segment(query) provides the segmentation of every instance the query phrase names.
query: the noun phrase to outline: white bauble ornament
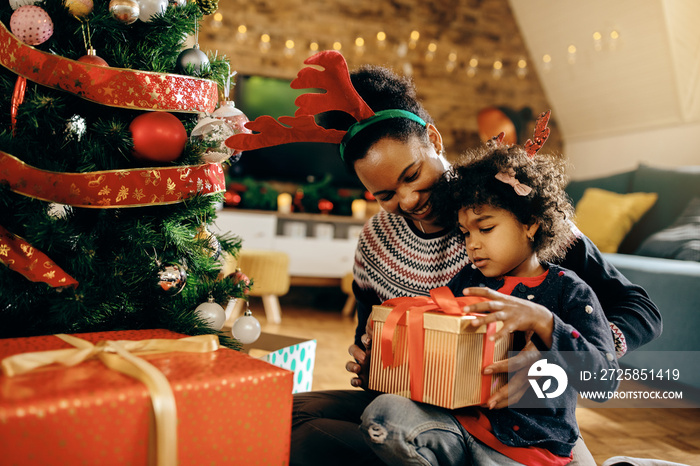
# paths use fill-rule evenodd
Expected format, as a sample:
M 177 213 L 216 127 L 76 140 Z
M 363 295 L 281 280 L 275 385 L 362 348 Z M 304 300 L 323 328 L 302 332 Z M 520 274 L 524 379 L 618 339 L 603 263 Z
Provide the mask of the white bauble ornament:
M 232 130 L 227 123 L 223 120 L 200 114 L 200 118 L 197 124 L 193 129 L 191 134 L 191 138 L 200 140 L 206 143 L 209 147 L 202 155 L 202 160 L 209 163 L 215 163 L 222 162 L 232 156 L 233 150 L 225 145 L 225 141 L 234 134 Z
M 65 140 L 68 141 L 75 140 L 79 142 L 86 133 L 87 127 L 86 120 L 78 114 L 74 115 L 67 121 L 65 129 Z
M 9 0 L 9 3 L 12 9 L 15 10 L 23 6 L 32 5 L 34 5 L 41 2 L 41 0 Z
M 47 214 L 51 217 L 58 220 L 66 219 L 72 212 L 72 206 L 58 203 L 50 203 L 47 207 Z
M 232 336 L 243 344 L 249 344 L 255 342 L 259 337 L 261 333 L 261 327 L 259 321 L 254 317 L 249 309 L 247 309 L 244 314 L 235 321 L 232 328 Z
M 215 302 L 213 297 L 209 297 L 208 301 L 197 306 L 195 313 L 203 320 L 208 322 L 210 327 L 216 330 L 220 330 L 223 326 L 225 322 L 225 312 L 222 306 Z
M 138 2 L 140 11 L 138 17 L 141 21 L 145 22 L 149 22 L 155 14 L 163 14 L 167 8 L 168 4 L 168 0 L 137 0 Z
M 212 114 L 213 117 L 224 120 L 235 134 L 244 133 L 249 134 L 253 132 L 244 126 L 249 120 L 245 114 L 239 109 L 235 107 L 235 102 L 227 100 L 220 102 L 220 106 Z M 232 155 L 234 159 L 229 161 L 229 163 L 236 163 L 240 158 L 242 151 L 236 151 L 234 150 Z

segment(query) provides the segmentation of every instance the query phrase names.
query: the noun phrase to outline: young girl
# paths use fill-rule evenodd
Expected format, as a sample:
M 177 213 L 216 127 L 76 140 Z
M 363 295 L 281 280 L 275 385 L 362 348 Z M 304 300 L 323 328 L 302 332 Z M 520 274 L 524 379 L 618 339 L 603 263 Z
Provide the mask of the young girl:
M 432 205 L 445 224 L 457 224 L 463 235 L 471 265 L 459 272 L 448 285 L 456 295 L 464 293 L 500 299 L 489 304 L 490 313 L 473 321 L 474 326 L 501 320 L 504 325 L 494 336 L 499 339 L 511 332 L 525 332 L 542 354 L 537 358 L 562 367 L 567 375 L 569 387 L 580 388 L 579 373 L 583 369 L 598 373 L 618 367 L 612 336 L 600 304 L 592 289 L 573 272 L 547 262 L 565 254 L 571 230 L 568 219 L 573 210 L 565 195 L 564 163 L 560 157 L 529 154 L 523 147 L 503 145 L 496 138 L 483 148 L 467 155 L 466 159 L 456 164 L 433 190 Z M 569 389 L 556 398 L 539 398 L 534 389 L 527 392 L 519 402 L 502 409 L 492 409 L 494 405 L 450 411 L 419 403 L 394 395 L 380 395 L 364 410 L 362 427 L 368 441 L 378 456 L 388 464 L 564 465 L 571 461 L 571 452 L 579 434 L 575 416 L 576 390 Z M 585 386 L 586 390 L 615 391 L 617 382 L 596 381 Z M 526 307 L 521 305 L 523 298 L 532 304 Z M 512 303 L 501 295 L 512 295 Z

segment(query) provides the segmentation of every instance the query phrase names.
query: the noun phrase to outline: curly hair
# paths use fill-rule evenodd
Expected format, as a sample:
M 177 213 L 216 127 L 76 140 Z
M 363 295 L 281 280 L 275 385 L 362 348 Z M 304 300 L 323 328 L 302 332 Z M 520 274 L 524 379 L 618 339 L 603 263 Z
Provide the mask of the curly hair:
M 384 67 L 366 65 L 351 73 L 351 80 L 354 88 L 374 112 L 389 109 L 402 109 L 414 113 L 428 123 L 433 123 L 432 118 L 418 100 L 415 87 L 410 78 L 399 76 L 390 69 Z M 415 122 L 404 118 L 392 118 L 376 123 L 361 131 L 362 137 L 355 137 L 350 140 L 345 149 L 344 161 L 349 171 L 354 174 L 354 163 L 365 156 L 370 147 L 378 141 L 384 138 L 389 138 L 404 142 L 415 136 L 422 140 L 425 144 L 429 144 L 427 128 Z M 321 117 L 321 122 L 323 126 L 346 131 L 354 121 L 350 116 L 341 112 L 329 112 Z
M 521 224 L 529 225 L 537 221 L 541 224 L 534 237 L 533 248 L 540 260 L 549 261 L 563 256 L 571 239 L 571 229 L 568 220 L 573 215 L 573 208 L 564 190 L 567 180 L 565 175 L 566 163 L 563 157 L 549 154 L 538 154 L 532 159 L 521 146 L 513 145 L 509 146 L 489 144 L 468 152 L 454 164 L 433 189 L 432 204 L 440 223 L 447 226 L 456 225 L 460 209 L 486 205 L 506 210 L 512 213 Z M 532 191 L 525 196 L 518 195 L 513 186 L 496 179 L 497 173 L 512 170 L 519 183 L 531 187 Z

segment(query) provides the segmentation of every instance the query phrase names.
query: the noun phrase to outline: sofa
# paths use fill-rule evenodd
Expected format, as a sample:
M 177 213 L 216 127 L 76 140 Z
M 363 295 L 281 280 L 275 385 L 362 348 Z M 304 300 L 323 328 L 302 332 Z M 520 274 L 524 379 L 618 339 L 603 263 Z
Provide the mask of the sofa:
M 634 283 L 641 285 L 659 308 L 663 321 L 663 331 L 659 338 L 621 358 L 620 365 L 634 368 L 677 369 L 682 371 L 682 382 L 695 388 L 700 388 L 700 352 L 700 338 L 697 333 L 700 322 L 700 166 L 664 168 L 642 164 L 633 170 L 609 176 L 592 179 L 571 181 L 566 189 L 576 209 L 576 223 L 600 248 L 606 259 Z M 607 251 L 600 246 L 612 237 L 620 238 L 619 245 L 604 245 Z M 597 234 L 600 238 L 600 245 L 592 238 Z

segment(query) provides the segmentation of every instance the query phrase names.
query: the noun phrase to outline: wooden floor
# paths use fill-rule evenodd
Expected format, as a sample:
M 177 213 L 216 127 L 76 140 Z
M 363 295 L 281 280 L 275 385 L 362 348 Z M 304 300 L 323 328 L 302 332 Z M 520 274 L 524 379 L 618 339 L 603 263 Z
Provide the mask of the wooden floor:
M 686 408 L 628 408 L 578 407 L 577 416 L 583 438 L 599 466 L 612 456 L 628 456 L 638 458 L 651 458 L 694 466 L 700 466 L 700 404 L 684 401 Z M 345 371 L 344 366 L 350 359 L 347 349 L 353 339 L 355 324 L 354 318 L 341 317 L 345 297 L 339 290 L 330 288 L 292 287 L 289 294 L 280 299 L 282 310 L 282 324 L 276 325 L 267 323 L 261 302 L 255 298 L 251 301 L 251 309 L 262 325 L 265 332 L 308 338 L 318 340 L 313 383 L 313 390 L 340 389 L 353 389 L 349 384 L 352 375 Z

